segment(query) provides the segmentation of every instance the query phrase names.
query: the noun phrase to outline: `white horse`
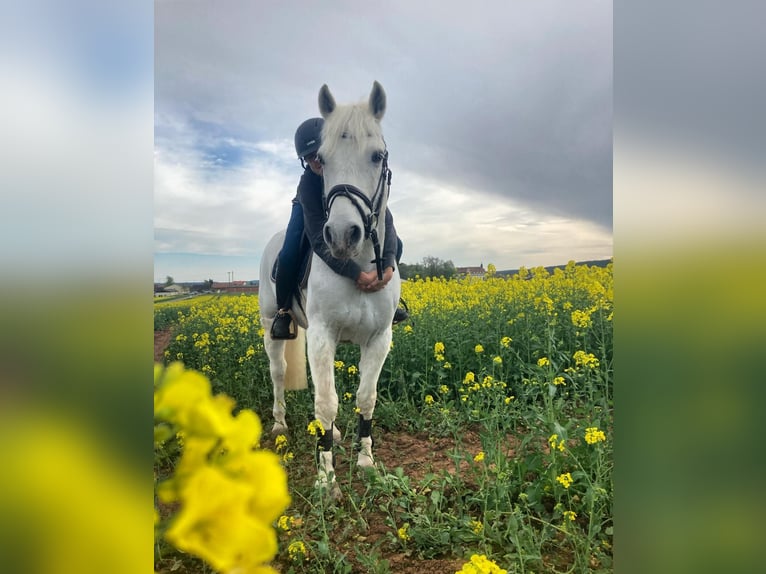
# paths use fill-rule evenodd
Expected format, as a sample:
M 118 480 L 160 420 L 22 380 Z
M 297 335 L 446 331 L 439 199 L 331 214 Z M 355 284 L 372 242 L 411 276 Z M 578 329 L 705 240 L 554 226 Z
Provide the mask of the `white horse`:
M 357 464 L 363 467 L 373 467 L 371 425 L 377 394 L 377 381 L 389 351 L 392 337 L 392 319 L 399 300 L 401 284 L 398 268 L 386 287 L 376 292 L 362 292 L 353 281 L 336 273 L 314 252 L 306 290 L 301 291 L 298 301 L 293 302 L 292 311 L 297 324 L 306 330 L 308 359 L 315 391 L 315 415 L 326 431 L 318 440 L 319 485 L 330 485 L 337 492 L 333 468 L 332 444 L 341 437 L 334 424 L 338 409 L 338 398 L 334 378 L 335 351 L 339 342 L 350 342 L 360 346 L 359 374 L 360 378 L 356 404 L 359 409 L 359 450 Z M 386 148 L 380 125 L 386 106 L 386 94 L 377 80 L 373 85 L 368 101 L 350 105 L 337 105 L 327 86 L 323 85 L 319 93 L 319 110 L 325 120 L 319 154 L 323 166 L 324 192 L 327 219 L 324 229 L 324 238 L 333 256 L 340 259 L 353 259 L 365 272 L 376 268 L 380 278 L 380 248 L 385 242 L 385 217 L 390 181 Z M 284 393 L 286 376 L 290 387 L 290 371 L 295 360 L 299 361 L 298 389 L 305 382 L 305 359 L 301 358 L 301 328 L 296 340 L 273 340 L 269 333 L 277 309 L 274 283 L 270 280 L 272 267 L 282 244 L 285 232 L 280 232 L 268 243 L 261 262 L 259 298 L 265 348 L 269 358 L 274 391 L 274 432 L 286 431 Z M 299 351 L 295 356 L 285 351 L 293 346 Z

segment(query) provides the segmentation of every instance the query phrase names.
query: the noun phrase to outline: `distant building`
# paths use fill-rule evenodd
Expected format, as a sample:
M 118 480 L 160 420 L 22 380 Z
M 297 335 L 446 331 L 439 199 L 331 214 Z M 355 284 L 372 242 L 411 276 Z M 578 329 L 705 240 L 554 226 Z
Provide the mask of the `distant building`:
M 464 267 L 456 267 L 456 271 L 457 275 L 460 275 L 484 279 L 486 272 L 482 262 L 478 267 L 474 266 Z
M 239 294 L 243 293 L 258 294 L 258 282 L 238 281 L 232 281 L 230 282 L 213 282 L 213 283 L 210 289 L 215 293 L 224 293 Z

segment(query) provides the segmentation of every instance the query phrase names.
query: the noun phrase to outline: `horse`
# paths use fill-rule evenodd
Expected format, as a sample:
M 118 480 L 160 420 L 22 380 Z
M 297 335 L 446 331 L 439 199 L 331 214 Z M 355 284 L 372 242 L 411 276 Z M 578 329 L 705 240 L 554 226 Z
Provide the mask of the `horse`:
M 267 244 L 261 261 L 259 299 L 265 349 L 269 359 L 274 396 L 273 414 L 275 421 L 272 432 L 286 432 L 284 388 L 305 388 L 305 358 L 301 358 L 302 338 L 304 328 L 309 367 L 314 387 L 314 415 L 321 425 L 317 440 L 318 486 L 330 486 L 335 496 L 339 495 L 333 468 L 333 441 L 341 438 L 335 423 L 338 407 L 338 399 L 334 377 L 335 354 L 338 343 L 351 343 L 360 346 L 359 374 L 360 378 L 356 401 L 359 412 L 357 435 L 358 451 L 357 466 L 364 468 L 374 467 L 371 430 L 377 395 L 377 382 L 390 348 L 392 337 L 392 319 L 400 297 L 401 281 L 397 268 L 389 283 L 378 292 L 362 292 L 353 281 L 336 273 L 314 252 L 307 282 L 293 300 L 292 313 L 298 327 L 298 338 L 294 340 L 272 340 L 270 331 L 277 308 L 274 282 L 269 277 L 285 236 L 283 231 L 276 234 Z M 381 85 L 375 80 L 368 99 L 355 104 L 338 105 L 326 84 L 320 88 L 318 100 L 320 113 L 325 120 L 318 154 L 323 165 L 325 222 L 323 237 L 334 257 L 344 260 L 353 259 L 365 272 L 376 268 L 378 277 L 382 276 L 380 247 L 385 241 L 385 217 L 391 173 L 388 167 L 388 153 L 380 125 L 386 109 L 386 95 Z M 291 382 L 297 373 L 297 385 Z

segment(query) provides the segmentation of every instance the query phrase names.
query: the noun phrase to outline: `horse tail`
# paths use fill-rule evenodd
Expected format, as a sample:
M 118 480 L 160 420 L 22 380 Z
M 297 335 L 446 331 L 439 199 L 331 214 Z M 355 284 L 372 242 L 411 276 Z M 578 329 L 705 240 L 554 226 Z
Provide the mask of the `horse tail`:
M 297 326 L 297 335 L 295 339 L 286 341 L 284 354 L 286 363 L 285 380 L 285 390 L 301 390 L 307 388 L 306 334 L 303 328 Z

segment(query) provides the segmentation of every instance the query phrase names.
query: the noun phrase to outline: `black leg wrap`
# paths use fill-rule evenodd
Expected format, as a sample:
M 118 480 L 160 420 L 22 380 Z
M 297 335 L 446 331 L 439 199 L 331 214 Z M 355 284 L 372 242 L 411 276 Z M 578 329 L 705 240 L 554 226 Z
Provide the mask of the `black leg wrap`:
M 317 437 L 316 456 L 317 463 L 319 460 L 319 452 L 333 452 L 333 425 L 328 429 L 326 429 L 323 435 Z
M 371 437 L 372 423 L 372 419 L 368 420 L 364 420 L 363 415 L 359 415 L 358 429 L 358 433 L 357 438 L 359 439 L 369 437 Z

